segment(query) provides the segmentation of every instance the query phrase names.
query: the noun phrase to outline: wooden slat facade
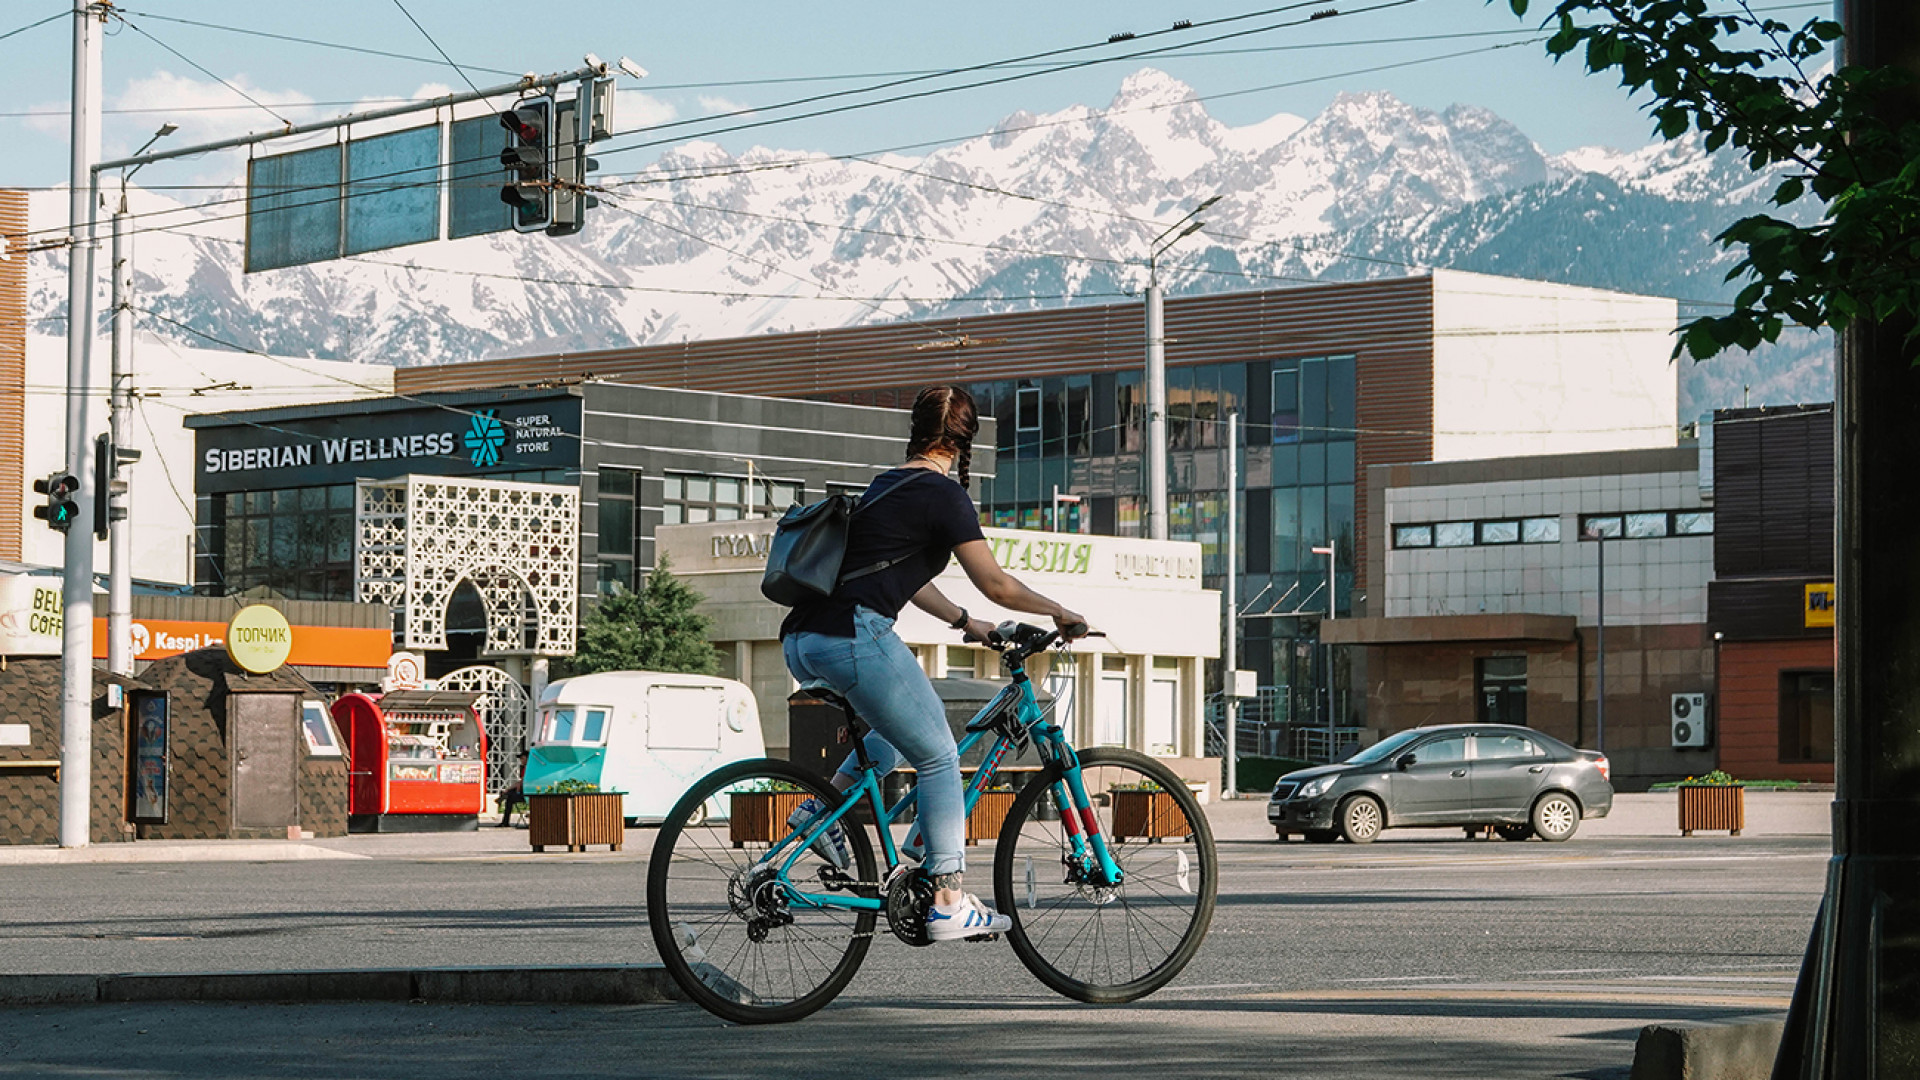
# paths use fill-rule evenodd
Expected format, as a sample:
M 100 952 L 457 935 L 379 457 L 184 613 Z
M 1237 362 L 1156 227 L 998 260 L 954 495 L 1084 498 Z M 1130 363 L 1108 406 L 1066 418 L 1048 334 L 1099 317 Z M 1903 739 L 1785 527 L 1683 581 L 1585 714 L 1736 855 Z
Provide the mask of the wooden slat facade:
M 397 395 L 586 380 L 795 397 L 892 390 L 940 381 L 975 382 L 1133 370 L 1145 365 L 1144 307 L 1138 303 L 916 321 L 408 368 L 395 371 Z M 1355 511 L 1358 536 L 1368 536 L 1365 473 L 1367 465 L 1430 460 L 1433 444 L 1433 282 L 1429 276 L 1172 299 L 1166 302 L 1167 363 L 1176 366 L 1351 354 L 1357 356 L 1357 477 Z
M 0 505 L 9 509 L 0 516 L 0 559 L 18 561 L 22 558 L 26 494 L 30 490 L 25 473 L 27 283 L 27 257 L 18 247 L 28 230 L 28 195 L 23 191 L 0 191 L 0 242 L 8 257 L 0 263 Z

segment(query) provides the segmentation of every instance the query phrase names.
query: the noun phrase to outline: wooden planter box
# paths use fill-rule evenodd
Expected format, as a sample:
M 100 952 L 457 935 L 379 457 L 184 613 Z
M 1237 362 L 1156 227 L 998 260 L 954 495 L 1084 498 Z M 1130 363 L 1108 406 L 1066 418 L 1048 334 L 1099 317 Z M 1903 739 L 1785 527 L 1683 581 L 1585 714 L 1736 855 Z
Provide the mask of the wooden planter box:
M 996 840 L 1006 818 L 1012 807 L 1016 792 L 1009 791 L 986 791 L 981 793 L 968 817 L 966 827 L 966 842 L 970 845 L 980 840 Z
M 735 792 L 730 797 L 730 816 L 729 831 L 732 847 L 739 848 L 748 843 L 771 844 L 784 838 L 790 832 L 787 822 L 792 813 L 809 796 L 804 792 Z
M 1695 830 L 1714 831 L 1726 830 L 1733 836 L 1739 836 L 1744 826 L 1744 785 L 1682 785 L 1678 786 L 1678 824 L 1682 836 L 1691 836 Z
M 1122 841 L 1132 838 L 1147 838 L 1150 842 L 1163 838 L 1186 838 L 1192 833 L 1185 816 L 1171 794 L 1163 791 L 1111 791 L 1109 795 L 1112 807 L 1112 829 L 1116 840 Z
M 563 847 L 572 852 L 584 851 L 588 845 L 607 844 L 613 852 L 621 850 L 624 840 L 623 794 L 617 793 L 569 793 L 565 794 L 532 794 L 528 796 L 528 838 L 533 851 L 540 852 L 549 847 Z

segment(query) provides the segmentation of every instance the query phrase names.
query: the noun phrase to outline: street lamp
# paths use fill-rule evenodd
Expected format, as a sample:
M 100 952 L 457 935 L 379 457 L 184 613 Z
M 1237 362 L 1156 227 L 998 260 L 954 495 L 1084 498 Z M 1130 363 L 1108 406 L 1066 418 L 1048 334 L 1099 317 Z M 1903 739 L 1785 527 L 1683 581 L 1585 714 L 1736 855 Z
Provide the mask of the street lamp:
M 1596 602 L 1597 622 L 1596 646 L 1597 654 L 1596 721 L 1596 749 L 1604 752 L 1604 733 L 1606 690 L 1605 637 L 1605 566 L 1604 547 L 1608 532 L 1601 523 L 1602 519 L 1590 519 L 1584 534 L 1596 542 L 1597 558 Z
M 1146 383 L 1148 419 L 1147 441 L 1148 469 L 1148 537 L 1158 540 L 1168 539 L 1165 351 L 1163 297 L 1157 278 L 1157 265 L 1161 256 L 1180 240 L 1200 230 L 1207 223 L 1196 219 L 1197 215 L 1219 202 L 1223 196 L 1215 195 L 1203 201 L 1149 242 L 1149 278 L 1146 291 L 1146 328 L 1147 342 Z
M 1335 748 L 1335 716 L 1334 679 L 1331 644 L 1324 641 L 1322 634 L 1324 648 L 1327 712 L 1327 751 L 1329 764 L 1334 760 Z M 1332 621 L 1337 618 L 1336 548 L 1330 543 L 1325 547 L 1317 546 L 1310 548 L 1313 554 L 1326 556 L 1328 560 L 1328 603 L 1327 620 Z

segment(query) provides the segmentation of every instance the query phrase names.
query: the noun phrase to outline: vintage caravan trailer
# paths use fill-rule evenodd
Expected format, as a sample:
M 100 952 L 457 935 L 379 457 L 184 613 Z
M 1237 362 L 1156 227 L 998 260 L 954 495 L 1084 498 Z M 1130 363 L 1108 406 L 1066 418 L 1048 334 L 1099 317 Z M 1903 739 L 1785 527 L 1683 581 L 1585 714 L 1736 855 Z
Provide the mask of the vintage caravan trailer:
M 525 792 L 535 793 L 567 780 L 591 782 L 603 791 L 624 791 L 623 812 L 628 819 L 661 820 L 693 781 L 726 763 L 765 755 L 758 708 L 750 690 L 740 682 L 707 676 L 624 671 L 590 674 L 556 681 L 542 694 L 523 782 Z M 711 813 L 725 813 L 716 803 Z

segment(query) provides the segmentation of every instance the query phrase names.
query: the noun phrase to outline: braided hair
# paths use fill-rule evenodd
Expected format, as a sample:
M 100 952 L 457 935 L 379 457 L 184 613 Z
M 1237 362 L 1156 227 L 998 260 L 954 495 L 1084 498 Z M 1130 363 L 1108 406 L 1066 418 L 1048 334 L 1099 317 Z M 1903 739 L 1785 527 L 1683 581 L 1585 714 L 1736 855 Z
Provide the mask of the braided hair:
M 972 440 L 980 428 L 974 400 L 968 391 L 958 386 L 933 386 L 922 390 L 916 397 L 911 414 L 911 428 L 907 451 L 909 458 L 935 452 L 951 453 L 955 458 L 958 483 L 964 488 L 969 487 Z

